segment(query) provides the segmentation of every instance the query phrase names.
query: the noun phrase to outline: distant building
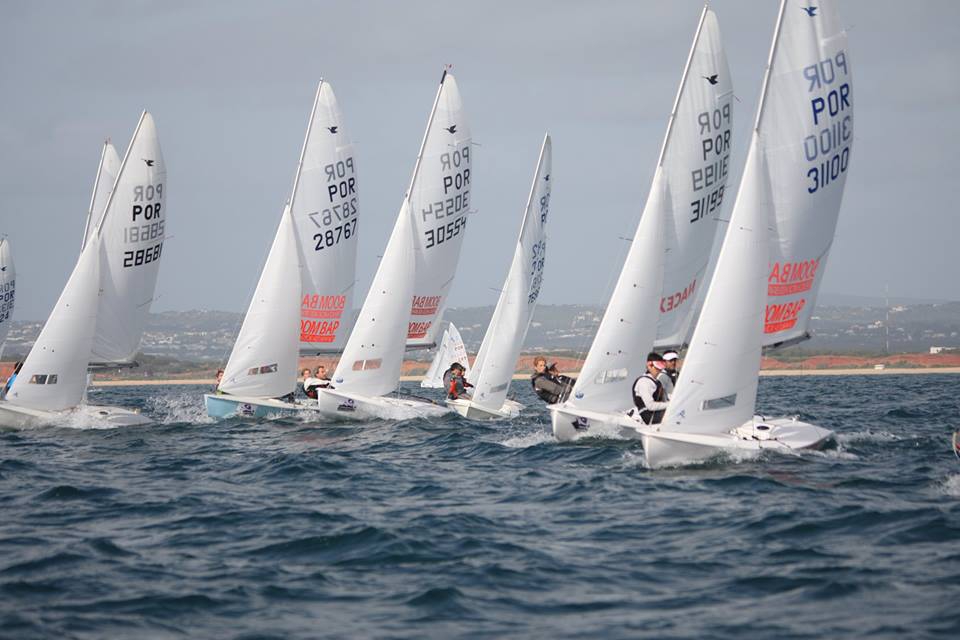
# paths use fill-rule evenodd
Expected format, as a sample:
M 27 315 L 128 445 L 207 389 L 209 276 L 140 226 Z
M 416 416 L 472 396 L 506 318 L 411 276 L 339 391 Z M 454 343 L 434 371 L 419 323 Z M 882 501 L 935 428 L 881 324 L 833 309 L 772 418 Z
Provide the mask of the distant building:
M 930 354 L 938 354 L 946 352 L 956 351 L 959 348 L 954 347 L 931 346 L 929 350 Z

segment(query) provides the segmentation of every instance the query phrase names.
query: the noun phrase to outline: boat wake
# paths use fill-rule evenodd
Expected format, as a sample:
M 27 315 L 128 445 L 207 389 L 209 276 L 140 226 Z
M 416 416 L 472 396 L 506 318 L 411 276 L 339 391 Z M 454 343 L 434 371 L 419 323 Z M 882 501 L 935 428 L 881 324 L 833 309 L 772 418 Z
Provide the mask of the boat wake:
M 952 474 L 946 478 L 946 479 L 942 484 L 942 489 L 945 494 L 953 497 L 960 498 L 960 474 Z
M 170 394 L 153 396 L 146 399 L 144 413 L 154 419 L 156 423 L 164 425 L 181 423 L 204 424 L 213 424 L 217 420 L 207 415 L 206 409 L 202 401 L 195 392 L 180 392 Z

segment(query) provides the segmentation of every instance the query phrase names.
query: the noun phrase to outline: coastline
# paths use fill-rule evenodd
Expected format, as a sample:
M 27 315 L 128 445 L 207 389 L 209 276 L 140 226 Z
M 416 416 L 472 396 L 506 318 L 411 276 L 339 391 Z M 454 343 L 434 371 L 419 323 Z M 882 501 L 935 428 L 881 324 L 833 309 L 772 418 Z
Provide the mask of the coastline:
M 760 376 L 838 376 L 861 375 L 911 375 L 934 374 L 960 374 L 960 367 L 930 367 L 928 368 L 888 368 L 880 370 L 872 369 L 775 369 L 761 370 Z M 213 379 L 156 379 L 134 380 L 96 380 L 92 382 L 92 386 L 142 386 L 207 385 L 212 388 L 215 382 Z M 408 382 L 414 382 L 421 381 L 424 376 L 401 376 L 401 381 Z M 529 380 L 529 374 L 518 374 L 513 376 L 513 380 Z M 566 374 L 575 377 L 579 374 L 577 373 Z

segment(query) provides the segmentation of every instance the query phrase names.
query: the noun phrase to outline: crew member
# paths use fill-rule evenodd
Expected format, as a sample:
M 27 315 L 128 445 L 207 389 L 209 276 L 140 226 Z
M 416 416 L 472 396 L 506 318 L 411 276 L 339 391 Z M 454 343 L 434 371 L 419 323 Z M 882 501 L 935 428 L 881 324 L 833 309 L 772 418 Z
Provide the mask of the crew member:
M 646 373 L 637 378 L 633 386 L 633 398 L 635 406 L 628 414 L 648 425 L 659 424 L 662 420 L 668 404 L 663 386 L 657 378 L 661 371 L 665 370 L 665 366 L 662 355 L 652 352 L 647 355 Z
M 465 380 L 465 368 L 460 363 L 456 362 L 449 367 L 443 377 L 448 399 L 458 399 L 462 397 L 470 398 L 466 390 L 474 386 Z
M 565 401 L 569 396 L 575 380 L 566 376 L 560 375 L 555 363 L 548 368 L 545 356 L 536 356 L 534 360 L 534 372 L 531 377 L 531 384 L 536 394 L 547 404 L 554 404 Z
M 664 368 L 657 376 L 658 381 L 662 384 L 666 398 L 668 401 L 672 398 L 674 390 L 679 373 L 677 369 L 678 357 L 678 353 L 673 350 L 668 350 L 663 353 Z
M 302 388 L 307 398 L 313 399 L 317 399 L 317 388 L 324 386 L 323 381 L 311 375 L 311 368 L 304 368 L 301 373 L 303 377 Z
M 0 394 L 0 398 L 5 398 L 13 384 L 23 365 L 23 361 L 17 361 L 15 365 L 13 372 L 8 379 L 5 384 Z
M 329 388 L 331 380 L 327 374 L 326 366 L 322 365 L 318 365 L 315 370 L 315 378 L 320 381 L 319 388 Z

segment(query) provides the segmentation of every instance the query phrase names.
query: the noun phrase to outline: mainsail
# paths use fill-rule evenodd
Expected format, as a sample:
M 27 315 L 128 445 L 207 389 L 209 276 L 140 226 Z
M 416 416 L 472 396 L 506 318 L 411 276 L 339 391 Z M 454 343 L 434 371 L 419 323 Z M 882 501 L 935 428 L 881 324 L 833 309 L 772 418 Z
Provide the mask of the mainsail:
M 755 126 L 771 186 L 770 221 L 772 232 L 764 320 L 764 346 L 798 341 L 808 335 L 809 324 L 835 232 L 849 165 L 853 138 L 853 104 L 851 66 L 847 50 L 847 41 L 834 0 L 802 3 L 794 0 L 782 3 L 767 72 L 764 91 Z
M 807 145 L 807 127 L 811 122 L 826 122 L 820 108 L 835 115 L 835 132 L 843 138 L 844 127 L 852 126 L 849 66 L 835 5 L 822 0 L 814 7 L 787 0 L 781 4 L 745 170 L 712 281 L 661 430 L 697 434 L 722 434 L 750 419 L 754 412 L 762 346 L 776 336 L 794 336 L 809 316 L 805 300 L 815 294 L 836 221 L 849 157 L 849 139 L 835 157 L 847 158 L 837 163 L 838 177 L 825 178 Z M 784 248 L 812 247 L 815 239 L 822 242 L 823 255 L 817 257 L 819 267 L 790 294 L 789 284 L 775 297 L 798 298 L 796 313 L 780 329 L 771 330 L 772 273 L 781 269 Z M 824 237 L 825 225 L 829 225 L 829 237 Z M 786 96 L 793 100 L 788 109 Z
M 130 361 L 138 349 L 154 295 L 166 229 L 167 212 L 166 205 L 167 186 L 165 166 L 152 116 L 147 112 L 143 112 L 109 195 L 98 223 L 92 233 L 101 237 L 103 264 L 100 270 L 101 289 L 95 334 L 90 361 L 94 363 L 121 363 Z M 102 183 L 104 176 L 100 175 L 97 183 Z M 92 216 L 98 215 L 94 207 Z
M 328 82 L 320 81 L 310 117 L 292 192 L 290 205 L 304 262 L 302 278 L 300 330 L 300 350 L 305 353 L 312 353 L 339 351 L 344 345 L 349 329 L 346 324 L 351 311 L 354 287 L 359 213 L 357 170 L 353 146 L 332 88 Z
M 475 387 L 472 398 L 473 404 L 495 411 L 500 409 L 506 397 L 516 365 L 542 286 L 546 248 L 546 230 L 551 192 L 552 142 L 547 134 L 542 145 L 510 270 L 474 364 L 473 373 L 467 380 L 474 380 Z
M 660 315 L 656 346 L 679 346 L 686 341 L 695 312 L 695 302 L 702 299 L 697 290 L 702 287 L 716 232 L 716 222 L 726 195 L 731 149 L 733 113 L 733 88 L 716 14 L 705 7 L 702 12 L 665 135 L 658 164 L 662 171 L 664 194 L 662 214 L 665 218 L 664 245 L 666 249 L 662 295 L 659 303 Z
M 647 354 L 659 334 L 661 343 L 678 344 L 684 341 L 692 316 L 698 279 L 702 277 L 715 233 L 714 222 L 724 196 L 732 121 L 731 83 L 715 14 L 704 7 L 691 48 L 670 119 L 646 205 L 619 278 L 568 404 L 582 409 L 620 413 L 633 406 L 631 389 L 635 379 L 644 373 Z
M 431 345 L 435 341 L 457 267 L 472 201 L 471 137 L 456 80 L 452 74 L 445 70 L 428 122 L 418 160 L 419 174 L 411 186 L 408 198 L 412 216 L 413 230 L 418 247 L 416 254 L 416 277 L 409 311 L 408 346 L 415 347 Z
M 4 237 L 0 237 L 0 356 L 2 356 L 4 346 L 12 321 L 15 299 L 15 270 L 9 241 Z

